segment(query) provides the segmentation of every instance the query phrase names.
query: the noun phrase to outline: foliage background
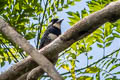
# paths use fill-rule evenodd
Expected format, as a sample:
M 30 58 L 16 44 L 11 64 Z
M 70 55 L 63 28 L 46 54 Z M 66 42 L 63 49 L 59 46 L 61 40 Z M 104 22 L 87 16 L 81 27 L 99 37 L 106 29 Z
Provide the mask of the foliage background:
M 87 37 L 73 44 L 71 47 L 64 51 L 59 55 L 60 57 L 57 63 L 56 67 L 62 76 L 67 80 L 119 80 L 120 78 L 120 70 L 119 72 L 120 66 L 120 53 L 119 55 L 120 45 L 119 41 L 120 35 L 120 20 L 118 20 L 118 21 L 114 23 L 110 23 L 108 22 L 104 24 L 98 29 L 93 33 Z M 40 39 L 42 36 L 49 22 L 52 18 L 63 18 L 65 19 L 62 25 L 62 32 L 66 31 L 71 26 L 78 21 L 92 13 L 101 9 L 111 2 L 117 0 L 64 0 L 22 0 L 24 1 L 18 0 L 3 0 L 5 1 L 0 0 L 0 17 L 4 19 L 6 21 L 16 30 L 28 40 L 31 44 L 37 48 L 38 48 L 40 43 Z M 7 69 L 9 64 L 10 66 L 13 64 L 25 58 L 28 55 L 18 46 L 12 42 L 6 37 L 0 33 L 0 64 L 1 68 L 0 70 L 1 72 Z M 48 80 L 49 78 L 43 75 L 42 79 L 44 79 Z

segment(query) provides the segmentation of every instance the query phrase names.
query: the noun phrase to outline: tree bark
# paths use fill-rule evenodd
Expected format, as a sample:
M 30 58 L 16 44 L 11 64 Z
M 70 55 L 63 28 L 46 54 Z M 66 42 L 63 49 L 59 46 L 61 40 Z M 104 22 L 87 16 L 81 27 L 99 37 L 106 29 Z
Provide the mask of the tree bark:
M 2 33 L 3 34 L 12 41 L 19 46 L 34 59 L 34 61 L 38 63 L 45 72 L 54 80 L 63 80 L 63 79 L 59 74 L 52 63 L 42 54 L 39 54 L 38 50 L 33 47 L 33 46 L 28 43 L 28 41 L 19 34 L 7 23 L 2 19 L 0 19 L 0 24 L 1 22 L 0 26 L 0 30 Z
M 42 68 L 40 67 L 42 66 L 39 66 L 33 69 L 28 73 L 27 77 L 25 76 L 23 77 L 27 80 L 37 80 L 39 76 L 40 77 L 43 73 L 44 75 L 44 72 Z M 53 60 L 49 60 L 54 64 L 52 65 L 55 65 L 58 59 L 58 55 L 55 57 L 51 59 Z M 18 80 L 22 80 L 24 79 L 20 79 Z
M 101 10 L 96 12 L 92 14 L 91 14 L 80 21 L 79 21 L 74 25 L 73 26 L 73 27 L 68 30 L 62 35 L 60 36 L 55 40 L 51 43 L 40 50 L 40 54 L 44 54 L 48 59 L 50 59 L 56 55 L 60 54 L 59 53 L 67 48 L 75 42 L 83 38 L 91 33 L 96 30 L 100 26 L 106 22 L 111 21 L 109 22 L 113 22 L 120 18 L 120 0 L 119 1 L 113 2 Z M 27 73 L 32 68 L 33 68 L 37 66 L 39 66 L 30 58 L 24 61 L 24 60 L 16 64 L 20 66 L 20 68 L 19 69 L 15 68 L 17 69 L 12 68 L 11 71 L 9 68 L 9 70 L 5 72 L 0 75 L 0 80 L 12 80 L 9 78 L 16 76 L 17 74 L 17 77 L 23 74 L 24 73 L 26 72 L 24 71 L 24 70 L 29 67 L 30 68 L 26 70 Z M 30 64 L 26 65 L 26 62 L 27 64 L 29 60 L 30 62 Z M 19 74 L 19 72 L 16 71 L 20 71 L 20 73 L 23 73 L 21 74 Z M 31 68 L 31 64 L 35 64 L 32 66 Z M 13 65 L 13 67 L 16 67 L 16 65 Z M 2 77 L 5 76 L 6 78 Z M 11 79 L 14 80 L 16 79 Z M 1 28 L 1 24 L 0 26 Z

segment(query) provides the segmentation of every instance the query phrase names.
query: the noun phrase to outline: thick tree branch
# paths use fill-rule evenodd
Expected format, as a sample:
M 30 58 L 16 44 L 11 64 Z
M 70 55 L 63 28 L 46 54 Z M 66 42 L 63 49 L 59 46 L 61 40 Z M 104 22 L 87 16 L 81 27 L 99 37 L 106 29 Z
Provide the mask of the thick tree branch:
M 54 80 L 63 80 L 61 76 L 59 74 L 54 67 L 54 66 L 47 58 L 46 60 L 46 56 L 45 58 L 42 54 L 38 54 L 40 53 L 31 45 L 26 41 L 28 40 L 26 40 L 12 28 L 8 25 L 9 24 L 4 21 L 5 20 L 0 19 L 0 24 L 1 22 L 0 27 L 0 31 L 15 43 L 19 45 L 22 49 L 28 53 L 29 53 L 30 57 L 31 55 L 32 57 L 42 68 L 45 72 L 47 72 L 50 77 Z
M 27 80 L 27 76 L 29 73 L 30 72 L 26 72 L 26 73 L 19 77 L 20 78 L 14 79 L 17 80 Z M 42 73 L 41 71 L 40 73 Z M 34 80 L 35 80 L 35 79 L 34 78 Z
M 37 80 L 39 76 L 42 76 L 40 75 L 44 74 L 44 72 L 40 66 L 37 67 L 33 69 L 32 70 L 27 76 L 27 80 Z
M 40 77 L 43 73 L 44 75 L 44 72 L 42 68 L 40 67 L 42 66 L 39 66 L 31 70 L 27 76 L 28 77 L 24 76 L 25 79 L 30 80 L 37 80 L 39 76 Z M 58 54 L 56 57 L 51 60 L 51 62 L 55 65 L 58 59 Z M 21 78 L 20 80 L 22 80 Z
M 33 69 L 29 72 L 27 72 L 18 78 L 17 80 L 37 80 L 39 76 L 40 77 L 43 73 L 44 75 L 44 73 L 43 69 L 39 66 Z M 49 60 L 55 65 L 58 59 L 58 56 L 55 57 L 51 59 L 53 60 Z
M 78 22 L 74 25 L 73 26 L 71 29 L 67 30 L 64 34 L 60 36 L 54 41 L 45 47 L 40 50 L 40 54 L 44 54 L 46 57 L 50 59 L 62 51 L 67 48 L 73 43 L 76 41 L 77 41 L 83 38 L 88 35 L 94 31 L 100 26 L 106 22 L 111 21 L 115 21 L 120 18 L 120 1 L 115 1 L 117 2 L 114 2 L 107 6 L 103 9 L 92 14 Z M 32 60 L 31 58 L 27 59 L 26 60 L 16 64 L 16 65 L 12 66 L 14 67 L 17 65 L 18 66 L 23 66 L 19 69 L 20 73 L 24 73 L 25 68 L 28 68 L 28 70 L 25 71 L 27 72 L 32 69 L 30 69 L 30 68 L 34 68 L 37 64 L 33 61 Z M 11 71 L 10 69 L 6 72 L 0 75 L 0 80 L 3 80 L 2 77 L 2 76 L 6 76 L 8 78 L 4 79 L 5 80 L 11 80 L 9 79 L 11 76 L 8 75 L 12 75 L 12 77 L 16 76 L 17 75 L 18 77 L 18 75 L 20 76 L 19 72 L 17 72 L 18 69 L 11 68 Z M 27 65 L 24 65 L 29 61 L 31 62 Z M 31 64 L 35 64 L 32 67 L 31 66 Z M 6 73 L 9 72 L 11 73 Z M 28 67 L 29 65 L 29 68 Z

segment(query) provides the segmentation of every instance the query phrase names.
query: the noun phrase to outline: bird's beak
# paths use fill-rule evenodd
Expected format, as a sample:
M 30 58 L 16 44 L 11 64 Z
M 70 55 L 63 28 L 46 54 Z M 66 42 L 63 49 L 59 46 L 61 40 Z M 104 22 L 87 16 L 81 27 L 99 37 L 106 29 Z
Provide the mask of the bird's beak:
M 60 23 L 65 19 L 61 19 L 56 22 Z

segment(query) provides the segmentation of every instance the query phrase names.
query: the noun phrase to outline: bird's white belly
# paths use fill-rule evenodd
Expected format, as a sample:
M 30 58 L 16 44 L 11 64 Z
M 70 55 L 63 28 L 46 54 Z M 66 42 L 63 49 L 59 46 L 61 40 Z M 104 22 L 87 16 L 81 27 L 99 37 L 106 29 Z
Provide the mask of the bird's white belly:
M 51 33 L 47 36 L 52 40 L 53 40 L 57 38 L 57 35 L 55 35 Z

